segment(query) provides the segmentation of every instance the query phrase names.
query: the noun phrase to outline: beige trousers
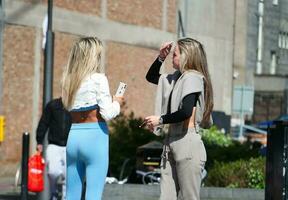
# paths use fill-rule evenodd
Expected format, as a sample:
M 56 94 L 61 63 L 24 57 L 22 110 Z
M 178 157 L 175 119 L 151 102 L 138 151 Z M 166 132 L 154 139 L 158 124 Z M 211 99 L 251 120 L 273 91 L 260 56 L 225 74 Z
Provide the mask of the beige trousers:
M 200 135 L 196 133 L 195 129 L 188 129 L 188 133 L 181 135 L 176 135 L 168 134 L 164 140 L 164 144 L 161 165 L 161 191 L 160 200 L 200 200 L 201 174 L 205 164 L 206 160 L 206 151 Z

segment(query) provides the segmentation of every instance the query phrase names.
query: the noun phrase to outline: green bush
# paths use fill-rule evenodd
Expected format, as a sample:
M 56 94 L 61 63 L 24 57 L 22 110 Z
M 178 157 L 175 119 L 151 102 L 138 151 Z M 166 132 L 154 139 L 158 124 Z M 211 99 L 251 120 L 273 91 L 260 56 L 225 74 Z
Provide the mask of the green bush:
M 225 163 L 216 161 L 212 169 L 208 171 L 208 175 L 205 181 L 205 186 L 227 187 L 236 188 L 234 187 L 263 189 L 265 184 L 265 158 L 261 157 L 256 158 L 251 158 L 248 160 L 239 160 L 232 162 Z
M 223 133 L 214 126 L 213 126 L 209 129 L 201 129 L 201 130 L 202 139 L 206 145 L 223 147 L 227 147 L 231 145 L 232 145 L 233 141 L 232 141 L 231 137 L 228 136 Z
M 207 157 L 206 168 L 208 172 L 207 178 L 205 181 L 205 185 L 209 186 L 237 188 L 241 187 L 246 188 L 255 188 L 259 189 L 264 188 L 264 175 L 265 159 L 259 156 L 259 149 L 252 144 L 248 142 L 241 143 L 237 141 L 232 140 L 230 136 L 226 135 L 219 131 L 215 126 L 211 128 L 206 130 L 201 130 L 202 137 L 207 153 Z
M 240 159 L 244 160 L 248 160 L 252 157 L 257 158 L 255 157 L 259 157 L 259 150 L 258 148 L 254 148 L 252 144 L 248 142 L 242 143 L 232 140 L 232 138 L 228 135 L 226 135 L 219 131 L 216 127 L 212 127 L 212 128 L 206 130 L 202 130 L 201 133 L 204 145 L 205 145 L 206 150 L 207 154 L 207 158 L 206 167 L 208 170 L 212 168 L 216 161 L 219 162 L 230 162 L 235 161 Z
M 125 159 L 130 159 L 127 171 L 131 170 L 135 165 L 136 149 L 140 146 L 152 141 L 161 139 L 153 134 L 147 130 L 139 127 L 139 126 L 143 121 L 143 119 L 139 117 L 135 117 L 133 113 L 131 113 L 127 116 L 122 113 L 120 115 L 109 123 L 110 141 L 110 148 L 109 169 L 112 176 L 119 178 L 121 167 Z
M 251 188 L 259 189 L 263 189 L 265 185 L 265 158 L 261 157 L 260 158 L 254 159 L 250 159 L 250 161 L 248 164 L 248 187 Z

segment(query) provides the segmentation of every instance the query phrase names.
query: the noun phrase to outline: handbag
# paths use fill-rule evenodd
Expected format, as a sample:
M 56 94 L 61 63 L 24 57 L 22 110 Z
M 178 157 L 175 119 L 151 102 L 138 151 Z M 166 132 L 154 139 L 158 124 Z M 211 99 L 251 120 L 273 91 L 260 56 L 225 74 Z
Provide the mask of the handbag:
M 40 192 L 44 190 L 44 172 L 45 162 L 43 158 L 40 153 L 37 153 L 35 154 L 29 158 L 28 163 L 28 191 L 33 192 Z

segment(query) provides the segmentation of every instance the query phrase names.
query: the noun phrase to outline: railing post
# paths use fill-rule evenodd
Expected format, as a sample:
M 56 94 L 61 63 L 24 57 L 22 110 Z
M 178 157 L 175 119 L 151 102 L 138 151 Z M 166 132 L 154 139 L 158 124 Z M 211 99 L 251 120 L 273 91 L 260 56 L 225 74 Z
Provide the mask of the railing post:
M 28 167 L 29 149 L 29 137 L 30 137 L 28 132 L 24 132 L 22 138 L 22 163 L 21 167 L 22 171 L 21 186 L 21 200 L 28 200 L 28 187 L 27 189 L 28 183 Z

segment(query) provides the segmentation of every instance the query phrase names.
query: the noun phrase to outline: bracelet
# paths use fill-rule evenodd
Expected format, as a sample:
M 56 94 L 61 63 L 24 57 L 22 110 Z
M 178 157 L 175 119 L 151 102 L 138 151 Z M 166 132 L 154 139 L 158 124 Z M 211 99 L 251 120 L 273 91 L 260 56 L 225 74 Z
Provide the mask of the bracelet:
M 162 63 L 166 60 L 159 57 L 161 56 L 158 56 L 158 61 Z
M 159 120 L 158 124 L 159 122 L 159 125 L 162 125 L 163 124 L 163 120 L 162 116 L 160 116 Z

